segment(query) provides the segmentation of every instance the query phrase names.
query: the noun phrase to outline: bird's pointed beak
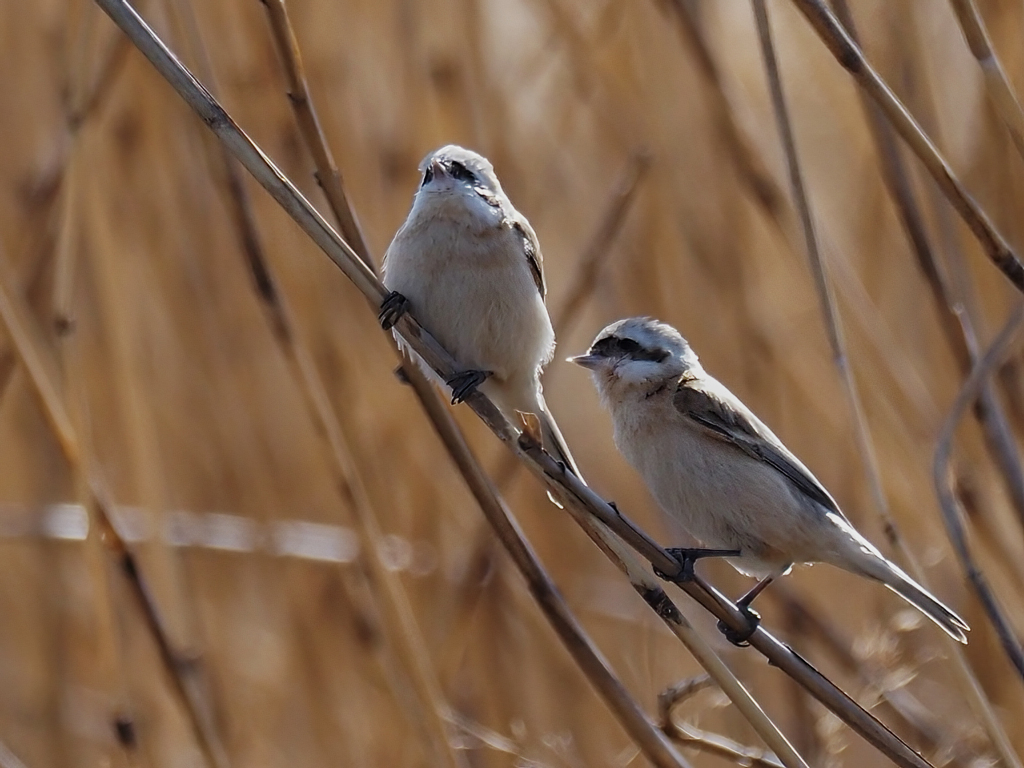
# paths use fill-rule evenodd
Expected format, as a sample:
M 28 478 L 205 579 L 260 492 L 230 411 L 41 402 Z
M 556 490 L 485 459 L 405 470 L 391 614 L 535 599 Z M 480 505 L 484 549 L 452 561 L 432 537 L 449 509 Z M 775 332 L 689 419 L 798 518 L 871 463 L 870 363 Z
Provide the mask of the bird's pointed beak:
M 430 169 L 434 178 L 443 177 L 448 175 L 447 170 L 440 160 L 435 158 L 430 161 Z
M 600 356 L 587 354 L 588 355 L 580 355 L 567 358 L 567 361 L 591 370 L 596 370 L 604 364 L 606 358 Z

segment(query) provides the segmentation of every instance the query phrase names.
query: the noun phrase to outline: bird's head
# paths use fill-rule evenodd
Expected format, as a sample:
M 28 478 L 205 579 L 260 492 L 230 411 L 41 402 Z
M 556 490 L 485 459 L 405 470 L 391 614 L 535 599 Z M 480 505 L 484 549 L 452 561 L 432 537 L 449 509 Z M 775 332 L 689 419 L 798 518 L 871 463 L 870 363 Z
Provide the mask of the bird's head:
M 510 206 L 491 163 L 483 156 L 473 151 L 457 145 L 447 145 L 427 155 L 420 164 L 419 169 L 422 174 L 422 180 L 414 202 L 414 208 L 433 215 L 462 215 L 467 212 L 489 222 L 497 216 L 503 214 L 506 206 Z
M 678 379 L 685 373 L 703 373 L 699 361 L 687 342 L 674 328 L 651 318 L 637 317 L 618 321 L 604 328 L 597 336 L 586 354 L 568 358 L 574 363 L 590 370 L 602 399 L 623 397 L 632 392 L 648 392 L 660 385 Z

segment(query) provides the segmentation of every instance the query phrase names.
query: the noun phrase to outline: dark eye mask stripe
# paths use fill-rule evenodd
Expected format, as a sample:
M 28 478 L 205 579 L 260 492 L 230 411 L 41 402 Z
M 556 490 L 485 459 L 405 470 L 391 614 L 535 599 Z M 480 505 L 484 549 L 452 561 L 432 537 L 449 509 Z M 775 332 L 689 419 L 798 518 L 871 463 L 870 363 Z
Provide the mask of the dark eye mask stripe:
M 661 362 L 669 356 L 669 351 L 660 348 L 646 349 L 634 340 L 613 336 L 605 337 L 597 341 L 591 348 L 590 353 L 596 355 L 604 357 L 628 357 L 638 361 Z

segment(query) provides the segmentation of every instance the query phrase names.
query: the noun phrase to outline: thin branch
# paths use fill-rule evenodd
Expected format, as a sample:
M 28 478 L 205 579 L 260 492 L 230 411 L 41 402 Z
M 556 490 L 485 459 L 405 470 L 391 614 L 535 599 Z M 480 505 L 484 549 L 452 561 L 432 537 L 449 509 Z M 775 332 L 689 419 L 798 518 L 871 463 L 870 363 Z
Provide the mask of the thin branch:
M 753 766 L 757 768 L 783 768 L 781 764 L 774 755 L 742 745 L 730 739 L 698 729 L 691 724 L 674 720 L 672 714 L 675 709 L 698 692 L 713 685 L 713 680 L 707 675 L 700 675 L 673 685 L 658 695 L 658 707 L 660 726 L 667 735 L 681 744 L 724 759 L 742 766 Z
M 933 467 L 933 479 L 938 495 L 947 532 L 961 565 L 981 602 L 1007 656 L 1020 675 L 1024 679 L 1024 649 L 971 553 L 962 519 L 963 512 L 951 482 L 950 461 L 954 432 L 959 421 L 986 381 L 1009 352 L 1024 321 L 1024 304 L 1019 304 L 998 336 L 971 373 L 958 395 L 941 429 Z
M 176 90 L 293 219 L 360 290 L 375 313 L 387 292 L 370 270 L 248 137 L 242 132 L 226 112 L 174 57 L 124 0 L 96 0 Z M 521 442 L 518 434 L 483 393 L 475 392 L 466 402 L 505 445 L 520 454 L 532 473 L 541 478 L 577 513 L 590 516 L 612 529 L 654 565 L 667 574 L 677 574 L 682 566 L 643 532 L 528 439 Z M 761 627 L 757 627 L 750 639 L 751 645 L 804 686 L 860 734 L 901 766 L 926 766 L 931 765 L 794 652 Z M 439 375 L 446 379 L 456 371 L 454 359 L 416 321 L 412 314 L 405 314 L 396 326 L 405 343 Z M 698 577 L 679 586 L 730 627 L 741 631 L 749 628 L 747 620 L 735 605 Z M 660 603 L 663 618 L 676 624 L 683 620 L 672 603 Z
M 557 339 L 566 336 L 574 326 L 587 300 L 594 292 L 601 272 L 612 251 L 612 245 L 622 228 L 636 198 L 636 193 L 650 166 L 650 156 L 641 152 L 630 155 L 625 168 L 621 171 L 599 218 L 597 227 L 576 261 L 573 278 L 558 307 L 550 312 Z
M 321 187 L 332 211 L 337 218 L 342 236 L 360 256 L 368 257 L 369 251 L 356 217 L 345 190 L 343 180 L 322 130 L 311 98 L 299 48 L 287 11 L 285 0 L 260 0 L 266 9 L 275 43 L 284 68 L 289 96 L 306 145 L 314 160 L 317 180 Z
M 969 194 L 948 163 L 903 104 L 865 58 L 863 53 L 823 0 L 792 0 L 840 64 L 853 75 L 856 81 L 882 109 L 892 125 L 921 161 L 975 236 L 986 254 L 995 265 L 1019 291 L 1024 292 L 1024 267 L 1016 253 L 997 230 L 984 212 Z
M 974 0 L 950 0 L 952 6 L 972 54 L 978 62 L 982 70 L 984 82 L 989 96 L 1009 132 L 1018 153 L 1024 158 L 1024 111 L 1013 90 L 999 60 L 991 46 L 986 28 Z
M 672 710 L 700 691 L 714 685 L 714 681 L 706 674 L 702 674 L 686 679 L 669 687 L 660 693 L 658 697 L 658 707 L 659 719 L 663 727 L 670 721 Z
M 705 78 L 711 101 L 711 112 L 725 143 L 730 150 L 729 155 L 736 163 L 740 176 L 749 186 L 758 202 L 773 220 L 777 220 L 780 213 L 786 206 L 785 195 L 775 181 L 760 155 L 737 121 L 724 89 L 722 77 L 694 10 L 694 5 L 686 0 L 658 0 L 659 4 L 669 7 L 676 19 L 682 36 L 691 50 L 698 63 L 697 71 Z
M 15 753 L 11 750 L 2 742 L 0 742 L 0 768 L 26 768 L 25 763 L 19 759 Z
M 749 747 L 719 735 L 699 729 L 688 723 L 671 720 L 663 726 L 666 733 L 673 739 L 682 745 L 722 759 L 727 762 L 742 766 L 757 768 L 784 768 L 774 755 L 763 750 Z

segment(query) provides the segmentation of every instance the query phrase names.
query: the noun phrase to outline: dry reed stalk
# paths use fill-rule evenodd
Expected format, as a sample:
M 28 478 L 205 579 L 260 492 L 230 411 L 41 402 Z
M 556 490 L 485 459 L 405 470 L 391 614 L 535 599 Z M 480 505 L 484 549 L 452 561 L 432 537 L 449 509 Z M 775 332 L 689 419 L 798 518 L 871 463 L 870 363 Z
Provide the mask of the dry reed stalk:
M 870 64 L 857 44 L 822 0 L 792 0 L 839 63 L 853 75 L 858 85 L 865 90 L 881 108 L 892 125 L 917 156 L 975 236 L 988 257 L 1018 291 L 1024 292 L 1024 267 L 1016 253 L 996 229 L 985 213 L 972 198 L 938 149 L 898 98 Z
M 361 543 L 360 558 L 368 570 L 367 585 L 384 622 L 381 631 L 415 691 L 416 704 L 411 718 L 413 727 L 422 729 L 432 764 L 458 768 L 466 764 L 451 744 L 445 721 L 448 707 L 401 580 L 383 561 L 384 538 L 377 515 L 358 471 L 351 447 L 354 436 L 351 424 L 345 424 L 334 409 L 309 349 L 295 329 L 293 314 L 265 255 L 251 204 L 235 162 L 222 144 L 218 144 L 218 159 L 235 226 L 254 289 L 291 376 L 300 390 L 309 415 L 323 439 L 336 490 L 352 513 Z M 218 90 L 206 48 L 196 26 L 190 3 L 184 5 L 188 16 L 184 23 L 203 77 L 214 91 Z M 348 202 L 329 151 L 315 157 L 327 165 L 326 172 L 317 172 L 330 202 Z M 315 114 L 304 87 L 301 96 L 288 93 L 297 113 L 308 115 L 299 125 L 320 135 Z M 344 221 L 350 233 L 357 236 L 356 242 L 364 243 L 353 215 Z M 397 701 L 403 701 L 402 691 L 396 687 L 393 692 Z M 289 39 L 275 34 L 275 41 L 280 44 Z M 269 12 L 274 2 L 264 3 Z M 289 75 L 290 88 L 296 86 Z
M 114 723 L 126 723 L 131 728 L 131 706 L 123 666 L 123 653 L 118 627 L 118 615 L 112 592 L 111 578 L 102 551 L 101 526 L 93 524 L 98 515 L 94 504 L 87 504 L 90 520 L 84 556 L 86 574 L 94 593 L 90 606 L 96 634 L 95 670 L 113 701 L 113 712 L 108 721 L 112 730 Z M 0 243 L 0 320 L 18 355 L 19 362 L 31 376 L 42 375 L 47 367 L 55 367 L 53 361 L 45 357 L 41 338 L 28 323 L 28 310 L 20 305 L 16 296 L 9 293 L 7 287 L 10 282 L 6 255 Z M 89 500 L 88 480 L 82 464 L 69 462 L 74 477 L 74 491 L 77 497 Z M 131 766 L 130 745 L 121 742 L 117 751 L 104 754 L 103 759 L 120 766 Z M 60 394 L 50 377 L 47 388 L 49 396 L 60 406 Z M 77 388 L 70 382 L 67 388 L 72 406 L 77 405 Z M 72 430 L 71 414 L 63 410 L 61 419 L 67 429 Z
M 343 179 L 324 135 L 313 103 L 310 96 L 299 47 L 288 14 L 285 0 L 260 0 L 266 10 L 274 40 L 287 82 L 287 93 L 307 148 L 312 154 L 316 170 L 316 178 L 340 227 L 340 233 L 358 254 L 366 256 L 369 251 L 353 209 L 346 194 Z
M 972 53 L 981 68 L 986 90 L 998 113 L 1005 125 L 1019 154 L 1024 158 L 1024 113 L 997 55 L 992 48 L 985 26 L 974 0 L 950 0 L 965 38 Z
M 876 508 L 885 522 L 885 528 L 891 544 L 895 534 L 895 529 L 882 485 L 877 457 L 865 419 L 863 406 L 850 367 L 842 325 L 837 309 L 832 286 L 821 253 L 813 215 L 805 187 L 774 48 L 765 0 L 750 0 L 753 9 L 778 132 L 786 160 L 791 192 L 801 227 L 806 255 L 809 261 L 819 302 L 819 308 L 824 320 L 834 363 L 840 375 L 856 437 L 857 447 Z
M 964 571 L 996 632 L 1004 651 L 1017 672 L 1024 680 L 1024 647 L 1016 636 L 1011 622 L 1006 616 L 970 550 L 962 520 L 963 513 L 951 480 L 950 459 L 955 428 L 966 410 L 977 396 L 985 381 L 1010 350 L 1024 321 L 1024 305 L 1019 304 L 992 344 L 974 368 L 958 394 L 940 432 L 933 468 L 933 476 L 947 531 Z
M 26 764 L 18 758 L 14 752 L 2 742 L 0 742 L 0 768 L 27 768 Z
M 779 132 L 784 147 L 795 204 L 799 213 L 807 252 L 810 259 L 823 315 L 825 319 L 835 362 L 841 376 L 857 438 L 858 448 L 872 492 L 875 507 L 890 545 L 899 555 L 899 561 L 907 566 L 914 578 L 927 587 L 928 581 L 921 565 L 907 545 L 891 512 L 883 489 L 878 461 L 868 430 L 863 409 L 846 353 L 840 319 L 821 255 L 809 202 L 805 191 L 792 129 L 784 97 L 764 0 L 751 0 L 754 11 Z M 943 634 L 943 644 L 953 660 L 960 686 L 983 721 L 994 746 L 1008 765 L 1020 765 L 976 677 L 971 670 L 958 643 Z
M 375 312 L 387 292 L 370 270 L 248 137 L 243 133 L 225 111 L 165 47 L 130 6 L 119 0 L 96 0 L 170 84 L 293 219 L 357 287 Z M 544 452 L 530 437 L 519 435 L 479 391 L 466 401 L 497 437 L 523 457 L 533 474 L 545 480 L 574 510 L 608 526 L 657 567 L 669 574 L 678 572 L 679 563 L 628 520 Z M 900 766 L 926 766 L 930 764 L 794 652 L 759 626 L 750 638 L 751 645 L 815 694 L 825 705 Z M 396 326 L 406 343 L 441 377 L 450 377 L 456 370 L 454 359 L 407 313 Z M 740 631 L 749 629 L 747 621 L 737 607 L 699 577 L 679 586 L 730 627 Z M 674 619 L 666 605 L 667 618 Z
M 60 226 L 64 226 L 65 216 L 57 208 L 65 199 L 60 193 L 67 175 L 77 136 L 84 125 L 103 105 L 122 69 L 131 44 L 122 36 L 116 36 L 105 53 L 98 73 L 88 85 L 73 77 L 68 77 L 67 98 L 64 108 L 67 133 L 55 165 L 44 174 L 46 181 L 43 185 L 54 193 L 46 195 L 44 203 L 51 215 L 56 216 Z M 4 340 L 0 340 L 0 401 L 4 396 L 17 362 L 15 353 Z M 55 271 L 53 303 L 55 307 L 67 306 L 67 293 L 66 268 L 57 267 Z M 20 294 L 31 294 L 42 280 L 46 255 L 50 249 L 43 247 L 37 265 Z M 83 59 L 86 49 L 84 41 L 91 29 L 87 28 L 76 39 L 73 71 L 82 77 L 86 72 Z M 58 331 L 64 326 L 58 311 L 55 321 Z M 18 291 L 20 287 L 12 284 L 8 290 Z
M 667 734 L 681 745 L 695 749 L 700 752 L 717 757 L 728 763 L 753 768 L 782 768 L 782 764 L 770 754 L 760 749 L 751 748 L 721 736 L 698 729 L 691 725 L 670 720 L 663 726 Z
M 737 121 L 724 89 L 722 77 L 695 12 L 695 6 L 687 0 L 657 0 L 660 5 L 669 7 L 677 21 L 680 32 L 697 61 L 699 71 L 707 83 L 713 114 L 730 150 L 729 155 L 734 161 L 741 177 L 753 192 L 753 196 L 773 221 L 777 221 L 787 205 L 785 195 L 766 166 L 763 159 Z
M 658 695 L 659 722 L 662 729 L 668 736 L 680 744 L 704 753 L 717 756 L 727 762 L 758 768 L 781 768 L 782 764 L 773 756 L 763 750 L 753 749 L 721 736 L 700 730 L 689 724 L 676 722 L 672 716 L 673 710 L 699 691 L 715 684 L 709 675 L 703 674 L 672 686 Z
M 225 768 L 230 765 L 200 691 L 195 685 L 191 673 L 194 663 L 175 650 L 153 597 L 137 566 L 134 556 L 118 532 L 113 522 L 112 504 L 81 446 L 73 421 L 62 401 L 53 364 L 43 352 L 42 336 L 31 324 L 27 310 L 18 307 L 0 274 L 0 319 L 14 345 L 20 364 L 25 368 L 45 416 L 73 473 L 80 475 L 82 495 L 90 512 L 90 540 L 101 542 L 125 575 L 142 609 L 145 622 L 158 648 L 160 657 L 186 712 L 201 749 L 210 765 Z M 97 589 L 103 589 L 104 579 L 96 582 Z

